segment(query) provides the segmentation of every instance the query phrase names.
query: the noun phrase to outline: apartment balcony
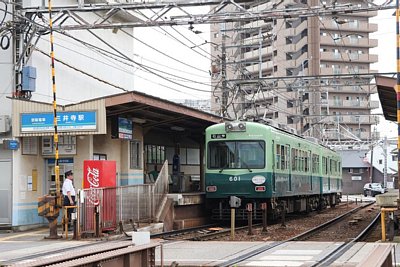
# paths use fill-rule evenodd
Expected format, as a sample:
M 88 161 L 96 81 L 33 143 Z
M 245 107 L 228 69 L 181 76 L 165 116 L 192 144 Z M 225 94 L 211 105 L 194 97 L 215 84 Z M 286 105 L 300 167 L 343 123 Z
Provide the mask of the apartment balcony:
M 349 109 L 374 109 L 379 107 L 379 101 L 367 101 L 347 100 L 329 100 L 329 107 L 332 108 L 339 108 L 344 109 L 342 108 Z
M 324 133 L 324 137 L 330 140 L 354 140 L 354 137 L 344 132 L 343 133 L 339 133 L 336 131 L 327 131 Z M 355 137 L 360 139 L 363 140 L 379 140 L 380 138 L 380 134 L 377 132 L 351 132 Z
M 376 39 L 360 38 L 352 38 L 352 36 L 345 36 L 335 40 L 332 36 L 321 36 L 320 39 L 320 43 L 321 47 L 326 46 L 330 46 L 351 47 L 370 48 L 374 48 L 378 46 L 378 40 Z
M 376 70 L 361 69 L 353 68 L 333 69 L 335 68 L 321 68 L 320 71 L 320 75 L 340 75 L 353 74 L 351 75 L 357 74 L 361 74 L 378 73 L 378 71 Z
M 336 122 L 343 123 L 347 125 L 355 124 L 358 125 L 365 124 L 370 125 L 379 123 L 379 116 L 375 115 L 338 115 L 331 118 Z
M 261 49 L 261 52 L 259 49 L 253 50 L 249 52 L 244 53 L 243 56 L 244 60 L 259 59 L 260 55 L 264 57 L 273 54 L 273 47 L 265 47 Z
M 378 55 L 369 54 L 365 54 L 347 53 L 343 51 L 342 53 L 328 52 L 321 52 L 320 55 L 321 61 L 341 62 L 345 61 L 357 63 L 374 63 L 378 62 Z
M 274 65 L 272 61 L 268 61 L 261 64 L 261 70 L 264 74 L 266 72 L 270 72 L 274 69 L 273 68 Z M 246 69 L 252 74 L 258 74 L 260 70 L 260 64 L 253 64 L 255 65 L 246 66 Z
M 247 117 L 262 117 L 264 116 L 268 118 L 268 117 L 272 117 L 274 113 L 274 111 L 270 109 L 263 107 L 258 107 L 257 109 L 253 108 L 251 109 L 247 109 L 246 114 Z
M 304 30 L 308 28 L 308 23 L 306 19 L 305 21 L 301 22 L 298 26 L 290 28 L 285 29 L 282 31 L 282 35 L 285 36 L 295 36 L 302 33 L 303 31 Z
M 361 34 L 364 33 L 372 33 L 378 31 L 378 25 L 374 23 L 370 23 L 362 21 L 352 20 L 352 18 L 347 19 L 347 21 L 343 20 L 344 24 L 338 24 L 336 21 L 329 18 L 329 20 L 325 20 L 323 21 L 324 29 L 328 30 L 344 32 L 356 32 Z
M 332 85 L 324 86 L 322 89 L 331 93 L 339 93 L 354 94 L 365 95 L 370 94 L 377 93 L 377 88 L 376 86 L 362 85 L 344 86 L 346 85 L 335 84 L 337 85 Z
M 366 18 L 370 17 L 374 17 L 378 15 L 378 11 L 366 11 L 362 12 L 356 12 L 351 14 L 352 17 L 362 17 Z
M 272 22 L 268 21 L 269 22 L 265 22 L 264 20 L 256 20 L 258 21 L 254 21 L 243 25 L 244 27 L 249 28 L 260 28 L 260 27 L 262 28 L 269 27 L 269 24 L 270 26 Z
M 243 39 L 242 43 L 241 41 L 240 44 L 240 45 L 245 46 L 250 46 L 259 47 L 263 44 L 261 44 L 262 41 L 259 36 L 257 35 L 255 36 L 254 36 L 247 38 Z
M 308 44 L 308 41 L 306 37 L 303 38 L 299 40 L 300 41 L 294 44 L 284 44 L 282 48 L 285 53 L 288 52 L 296 52 L 303 48 L 304 46 Z

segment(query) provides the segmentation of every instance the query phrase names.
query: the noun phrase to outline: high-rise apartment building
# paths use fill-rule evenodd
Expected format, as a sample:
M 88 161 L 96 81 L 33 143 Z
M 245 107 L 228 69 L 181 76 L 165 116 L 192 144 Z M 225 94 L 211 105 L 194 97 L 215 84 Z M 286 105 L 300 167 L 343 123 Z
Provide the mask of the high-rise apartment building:
M 370 49 L 377 46 L 378 40 L 370 38 L 371 33 L 378 31 L 377 25 L 369 22 L 370 18 L 377 15 L 377 11 L 361 11 L 367 4 L 362 1 L 352 1 L 348 8 L 349 12 L 319 16 L 315 10 L 321 11 L 328 6 L 340 6 L 348 3 L 337 1 L 331 2 L 281 0 L 283 1 L 267 1 L 248 3 L 245 11 L 238 7 L 237 12 L 254 12 L 268 10 L 272 13 L 270 19 L 253 22 L 239 22 L 215 24 L 211 26 L 211 50 L 213 55 L 212 70 L 213 84 L 212 111 L 239 119 L 270 119 L 295 129 L 301 134 L 310 135 L 329 142 L 358 140 L 367 141 L 377 138 L 376 133 L 371 132 L 371 125 L 376 124 L 379 117 L 371 115 L 371 110 L 378 107 L 378 101 L 371 101 L 371 94 L 376 93 L 376 87 L 371 84 L 373 77 L 372 73 L 379 72 L 370 69 L 371 64 L 377 62 L 378 56 L 370 54 Z M 286 10 L 286 18 L 274 16 L 273 9 L 281 11 Z

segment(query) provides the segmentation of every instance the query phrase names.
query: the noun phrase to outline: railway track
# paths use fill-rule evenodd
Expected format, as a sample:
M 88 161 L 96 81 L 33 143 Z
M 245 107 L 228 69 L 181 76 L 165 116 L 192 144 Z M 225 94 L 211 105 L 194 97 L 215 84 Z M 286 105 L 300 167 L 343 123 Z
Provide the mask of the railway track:
M 167 232 L 159 233 L 151 235 L 151 238 L 159 238 L 170 241 L 175 240 L 200 241 L 219 240 L 217 239 L 222 238 L 225 236 L 230 236 L 231 228 L 226 226 L 215 224 L 210 224 L 206 225 L 192 228 L 188 228 L 179 230 L 175 230 Z M 286 222 L 304 217 L 304 215 L 288 215 Z M 242 231 L 247 233 L 248 226 L 240 226 L 235 228 L 235 232 L 240 232 Z M 252 225 L 253 229 L 261 228 L 263 224 L 257 223 Z M 347 204 L 342 204 L 338 206 L 335 208 L 337 209 L 340 207 L 345 207 Z M 317 214 L 323 214 L 329 212 L 329 210 L 325 210 Z M 279 224 L 282 222 L 276 222 L 273 224 Z M 312 213 L 307 216 L 312 216 Z
M 292 241 L 312 240 L 312 237 L 319 234 L 324 235 L 324 231 L 328 231 L 329 227 L 334 227 L 339 223 L 360 211 L 362 209 L 369 208 L 375 202 L 364 205 L 351 210 L 350 211 L 331 220 L 312 229 L 283 241 L 277 241 L 254 250 L 223 263 L 216 266 L 225 267 L 232 266 L 239 263 L 251 258 L 252 257 Z M 347 237 L 347 240 L 343 242 L 343 244 L 334 249 L 334 250 L 323 258 L 319 259 L 313 266 L 329 266 L 338 258 L 352 246 L 358 241 L 365 236 L 368 232 L 378 220 L 380 215 L 379 211 L 375 217 L 369 222 L 367 226 L 363 227 L 358 233 L 358 234 L 352 237 Z
M 154 255 L 155 247 L 161 243 L 144 248 L 138 248 L 138 246 L 132 246 L 132 241 L 120 241 L 116 242 L 106 241 L 93 244 L 86 244 L 82 246 L 54 251 L 40 255 L 32 255 L 7 262 L 3 262 L 1 266 L 124 266 L 117 263 L 130 254 L 140 255 L 144 260 L 138 265 L 132 266 L 154 266 Z M 231 266 L 278 246 L 290 241 L 305 240 L 310 240 L 323 231 L 328 231 L 329 227 L 334 227 L 335 222 L 342 221 L 349 216 L 356 216 L 358 210 L 368 205 L 350 210 L 348 213 L 295 237 L 282 241 L 277 241 L 245 254 L 219 265 L 220 266 Z M 218 227 L 215 224 L 205 225 L 205 226 L 151 235 L 151 238 L 163 238 L 167 242 L 175 240 L 205 240 L 216 239 L 222 235 L 228 235 L 230 229 L 222 227 Z M 321 259 L 315 266 L 327 266 L 338 257 L 367 232 L 367 229 L 361 234 L 353 238 L 329 254 L 329 258 Z M 246 230 L 247 226 L 242 227 L 237 227 L 235 231 Z

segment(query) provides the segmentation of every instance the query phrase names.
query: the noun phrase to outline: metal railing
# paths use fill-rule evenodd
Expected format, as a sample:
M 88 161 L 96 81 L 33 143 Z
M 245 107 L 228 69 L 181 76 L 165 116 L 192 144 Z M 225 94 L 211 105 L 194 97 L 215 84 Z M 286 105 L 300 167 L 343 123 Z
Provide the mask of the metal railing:
M 156 214 L 162 207 L 162 203 L 166 198 L 168 191 L 168 163 L 166 160 L 154 184 L 147 184 L 102 188 L 83 189 L 80 193 L 80 225 L 81 233 L 96 233 L 96 224 L 100 227 L 99 231 L 108 230 L 115 230 L 119 222 L 125 223 L 144 222 L 151 222 L 156 220 Z

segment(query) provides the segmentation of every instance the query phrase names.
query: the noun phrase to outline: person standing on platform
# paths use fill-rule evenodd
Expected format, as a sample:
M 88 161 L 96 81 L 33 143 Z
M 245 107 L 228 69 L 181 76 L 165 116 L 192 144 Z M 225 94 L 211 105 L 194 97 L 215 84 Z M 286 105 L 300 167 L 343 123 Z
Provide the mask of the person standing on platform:
M 73 184 L 73 173 L 70 169 L 69 171 L 65 172 L 65 177 L 64 182 L 62 188 L 62 193 L 64 197 L 63 204 L 65 206 L 74 206 L 75 204 L 75 199 L 76 193 Z M 67 210 L 68 224 L 72 223 L 71 222 L 71 214 L 73 213 L 74 209 L 70 208 Z

